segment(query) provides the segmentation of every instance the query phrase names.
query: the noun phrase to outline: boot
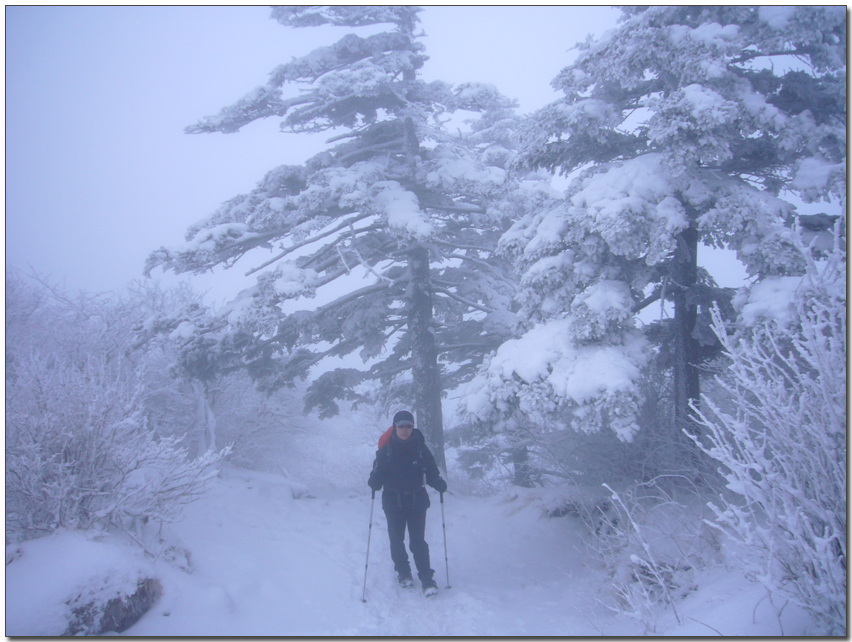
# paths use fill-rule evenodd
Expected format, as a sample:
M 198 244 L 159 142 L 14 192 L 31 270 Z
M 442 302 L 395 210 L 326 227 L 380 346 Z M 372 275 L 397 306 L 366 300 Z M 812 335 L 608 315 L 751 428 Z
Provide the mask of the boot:
M 435 581 L 431 578 L 421 580 L 424 596 L 429 597 L 434 595 L 438 593 L 438 587 Z

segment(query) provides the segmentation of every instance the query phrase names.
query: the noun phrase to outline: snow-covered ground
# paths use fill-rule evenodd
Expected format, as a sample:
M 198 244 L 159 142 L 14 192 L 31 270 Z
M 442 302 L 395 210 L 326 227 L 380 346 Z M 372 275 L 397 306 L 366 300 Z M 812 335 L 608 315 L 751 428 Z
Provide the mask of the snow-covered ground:
M 226 468 L 205 497 L 188 507 L 181 521 L 170 526 L 173 539 L 190 552 L 190 573 L 174 562 L 145 560 L 131 549 L 65 532 L 25 543 L 6 569 L 6 636 L 61 634 L 70 608 L 63 602 L 87 583 L 90 594 L 148 567 L 163 583 L 163 596 L 125 635 L 149 637 L 162 636 L 572 636 L 679 635 L 774 636 L 807 634 L 808 617 L 789 606 L 780 615 L 759 587 L 748 583 L 734 568 L 706 570 L 698 589 L 677 605 L 681 626 L 670 609 L 655 615 L 654 630 L 605 606 L 611 602 L 605 579 L 583 553 L 583 526 L 572 517 L 544 518 L 533 494 L 505 494 L 487 498 L 453 494 L 444 497 L 450 589 L 447 584 L 440 504 L 436 494 L 428 515 L 427 536 L 441 593 L 426 599 L 417 588 L 405 590 L 396 585 L 389 554 L 384 515 L 376 498 L 366 586 L 366 603 L 361 602 L 371 500 L 367 486 L 347 488 L 330 484 L 320 493 L 291 484 L 283 476 Z

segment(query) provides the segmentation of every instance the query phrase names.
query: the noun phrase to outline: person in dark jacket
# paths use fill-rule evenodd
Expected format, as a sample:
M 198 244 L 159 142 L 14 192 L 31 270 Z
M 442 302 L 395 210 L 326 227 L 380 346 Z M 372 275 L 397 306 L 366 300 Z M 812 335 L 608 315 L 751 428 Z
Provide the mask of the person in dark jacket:
M 433 456 L 426 444 L 422 433 L 414 427 L 414 417 L 409 411 L 403 410 L 395 414 L 393 421 L 394 429 L 388 442 L 378 450 L 368 482 L 371 489 L 376 492 L 383 487 L 382 504 L 387 520 L 391 555 L 400 585 L 407 588 L 413 586 L 411 568 L 404 544 L 405 531 L 407 526 L 409 537 L 409 547 L 414 559 L 423 590 L 427 596 L 437 593 L 437 586 L 433 578 L 434 572 L 430 566 L 429 548 L 425 538 L 426 511 L 431 504 L 423 480 L 440 493 L 446 492 L 447 484 L 441 477 Z

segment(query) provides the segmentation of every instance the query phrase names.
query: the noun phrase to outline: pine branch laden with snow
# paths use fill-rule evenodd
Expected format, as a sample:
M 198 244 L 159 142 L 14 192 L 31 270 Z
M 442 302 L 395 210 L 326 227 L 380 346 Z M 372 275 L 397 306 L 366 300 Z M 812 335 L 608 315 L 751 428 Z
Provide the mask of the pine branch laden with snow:
M 488 361 L 487 380 L 473 382 L 463 411 L 475 421 L 505 423 L 531 418 L 537 425 L 546 426 L 567 417 L 567 424 L 579 432 L 596 432 L 605 427 L 612 430 L 624 441 L 630 441 L 638 428 L 633 418 L 638 411 L 636 382 L 647 355 L 647 345 L 639 335 L 625 334 L 624 344 L 577 346 L 571 342 L 566 322 L 554 322 L 536 327 L 520 339 L 504 343 Z
M 762 311 L 747 335 L 729 335 L 718 313 L 714 313 L 714 326 L 731 364 L 719 383 L 735 403 L 736 411 L 723 411 L 712 399 L 704 398 L 706 409 L 698 414 L 708 437 L 703 450 L 720 463 L 729 493 L 713 505 L 717 525 L 747 545 L 753 556 L 746 560 L 755 579 L 784 594 L 810 611 L 828 634 L 842 635 L 846 633 L 847 485 L 846 454 L 846 280 L 845 235 L 837 236 L 835 250 L 817 263 L 803 247 L 808 263 L 807 273 L 787 295 L 788 306 L 778 306 L 778 301 L 762 302 L 757 286 L 746 305 Z M 767 317 L 767 311 L 781 307 L 784 316 Z
M 640 383 L 651 355 L 649 343 L 633 326 L 630 292 L 621 282 L 603 280 L 578 295 L 570 304 L 565 302 L 565 318 L 549 318 L 532 326 L 519 338 L 506 341 L 489 357 L 481 374 L 468 385 L 461 411 L 465 420 L 483 425 L 504 426 L 511 432 L 521 426 L 536 426 L 539 432 L 545 433 L 568 428 L 581 434 L 611 431 L 623 442 L 631 442 L 639 429 L 636 419 L 642 402 Z M 530 285 L 534 280 L 530 277 L 522 285 Z

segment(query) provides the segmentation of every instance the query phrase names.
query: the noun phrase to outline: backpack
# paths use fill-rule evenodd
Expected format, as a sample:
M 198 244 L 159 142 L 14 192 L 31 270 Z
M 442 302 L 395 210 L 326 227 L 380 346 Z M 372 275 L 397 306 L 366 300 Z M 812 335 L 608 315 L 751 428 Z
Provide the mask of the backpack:
M 388 430 L 381 435 L 378 442 L 378 448 L 380 449 L 384 446 L 390 441 L 394 428 L 392 425 Z

